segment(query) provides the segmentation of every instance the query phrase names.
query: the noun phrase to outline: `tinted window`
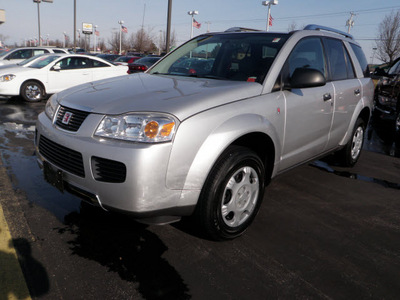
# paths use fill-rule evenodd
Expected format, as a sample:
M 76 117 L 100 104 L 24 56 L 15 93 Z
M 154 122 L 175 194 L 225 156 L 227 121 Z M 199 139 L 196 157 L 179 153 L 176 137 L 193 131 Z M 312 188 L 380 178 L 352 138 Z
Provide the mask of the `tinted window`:
M 351 43 L 350 44 L 351 46 L 363 71 L 365 77 L 369 77 L 370 75 L 369 69 L 368 67 L 368 63 L 364 53 L 361 47 L 355 44 Z
M 298 68 L 304 68 L 315 69 L 321 72 L 326 78 L 326 66 L 323 48 L 320 38 L 307 38 L 300 41 L 295 47 L 289 57 L 287 62 L 289 70 L 289 76 L 291 77 L 294 71 Z
M 89 66 L 89 62 L 87 58 L 83 57 L 70 57 L 63 59 L 59 62 L 56 64 L 59 65 L 62 70 L 77 69 L 88 68 Z
M 10 59 L 26 59 L 32 57 L 32 50 L 30 49 L 20 49 L 22 50 L 18 50 L 10 54 L 7 58 Z
M 53 52 L 56 53 L 67 53 L 65 51 L 58 49 L 53 49 Z
M 327 47 L 327 52 L 329 60 L 330 74 L 330 80 L 343 80 L 348 78 L 347 64 L 345 54 L 345 50 L 342 41 L 334 39 L 327 39 L 325 40 Z

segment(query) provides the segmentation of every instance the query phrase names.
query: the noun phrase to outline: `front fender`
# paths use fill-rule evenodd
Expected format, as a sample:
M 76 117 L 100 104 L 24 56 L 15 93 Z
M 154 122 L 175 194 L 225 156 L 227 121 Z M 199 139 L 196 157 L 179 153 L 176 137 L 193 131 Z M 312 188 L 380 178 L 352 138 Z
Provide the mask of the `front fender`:
M 214 110 L 212 114 L 204 113 L 205 116 L 196 116 L 182 123 L 178 131 L 171 154 L 167 178 L 167 187 L 173 189 L 196 190 L 200 191 L 211 169 L 222 152 L 237 139 L 251 133 L 261 133 L 267 135 L 272 141 L 276 149 L 274 153 L 280 153 L 280 145 L 277 131 L 265 117 L 252 113 L 241 114 L 232 116 L 223 122 L 217 123 L 212 122 L 218 119 L 218 114 Z M 206 129 L 200 127 L 197 133 L 192 131 L 192 136 L 196 133 L 196 138 L 188 138 L 190 130 L 193 130 L 195 124 L 200 124 L 199 118 L 204 120 Z M 213 128 L 212 124 L 216 124 Z

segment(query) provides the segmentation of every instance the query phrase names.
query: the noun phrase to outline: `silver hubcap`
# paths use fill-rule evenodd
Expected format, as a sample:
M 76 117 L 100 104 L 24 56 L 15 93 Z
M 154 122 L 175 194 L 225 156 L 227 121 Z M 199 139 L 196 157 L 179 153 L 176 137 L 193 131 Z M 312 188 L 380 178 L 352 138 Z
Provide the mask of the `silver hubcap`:
M 352 159 L 356 160 L 359 155 L 362 147 L 364 135 L 364 131 L 362 127 L 360 125 L 355 132 L 353 138 L 352 142 L 351 155 Z
M 41 98 L 41 89 L 36 85 L 30 85 L 26 87 L 25 92 L 27 98 L 31 100 L 37 100 Z
M 395 122 L 396 130 L 396 131 L 400 131 L 400 112 L 397 117 Z
M 251 215 L 256 205 L 259 193 L 259 179 L 256 171 L 250 167 L 244 167 L 235 172 L 235 173 L 230 179 L 225 188 L 221 208 L 222 217 L 226 225 L 233 227 L 241 226 Z

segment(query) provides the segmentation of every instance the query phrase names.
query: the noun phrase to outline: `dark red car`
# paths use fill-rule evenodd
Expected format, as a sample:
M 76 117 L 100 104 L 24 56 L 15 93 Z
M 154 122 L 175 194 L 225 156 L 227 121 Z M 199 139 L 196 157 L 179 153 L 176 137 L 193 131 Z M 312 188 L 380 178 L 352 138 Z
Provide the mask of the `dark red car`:
M 162 57 L 156 57 L 150 56 L 148 57 L 144 57 L 137 60 L 133 63 L 128 64 L 128 74 L 136 73 L 145 71 L 149 68 L 161 58 Z
M 142 57 L 136 56 L 121 56 L 119 57 L 113 61 L 113 63 L 121 65 L 127 65 L 134 62 Z

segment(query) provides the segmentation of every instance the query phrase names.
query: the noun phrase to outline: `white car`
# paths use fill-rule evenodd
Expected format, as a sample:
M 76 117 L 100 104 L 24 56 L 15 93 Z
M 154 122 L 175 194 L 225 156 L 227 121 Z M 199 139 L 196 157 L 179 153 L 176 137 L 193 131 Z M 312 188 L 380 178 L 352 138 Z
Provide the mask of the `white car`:
M 25 101 L 32 102 L 40 101 L 45 98 L 47 94 L 53 94 L 70 87 L 89 82 L 127 74 L 128 67 L 124 66 L 116 66 L 100 58 L 86 55 L 72 54 L 47 54 L 35 59 L 25 67 L 18 65 L 0 69 L 0 95 L 5 96 L 22 96 Z
M 34 56 L 42 54 L 57 53 L 69 54 L 69 50 L 61 48 L 39 47 L 25 47 L 23 48 L 16 48 L 6 52 L 1 53 L 0 56 L 0 65 L 16 64 Z

